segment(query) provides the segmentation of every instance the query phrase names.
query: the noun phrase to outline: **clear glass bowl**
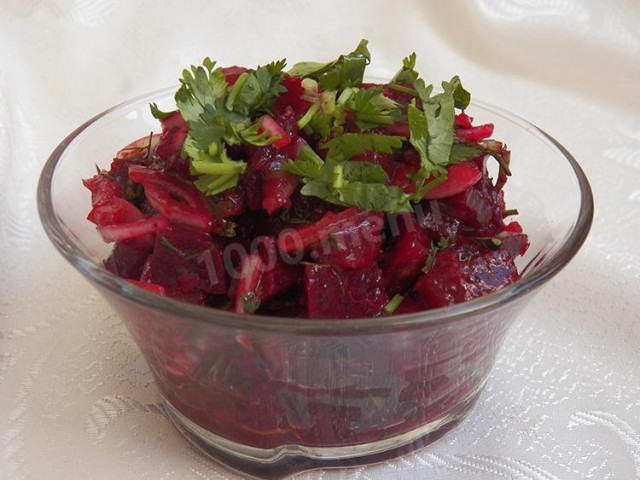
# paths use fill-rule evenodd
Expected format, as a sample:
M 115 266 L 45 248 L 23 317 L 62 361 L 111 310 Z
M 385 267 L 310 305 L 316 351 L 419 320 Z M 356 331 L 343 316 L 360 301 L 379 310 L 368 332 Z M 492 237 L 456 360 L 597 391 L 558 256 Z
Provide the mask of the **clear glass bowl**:
M 344 320 L 307 320 L 242 315 L 188 304 L 145 291 L 107 272 L 101 264 L 111 247 L 103 243 L 92 224 L 84 219 L 90 210 L 90 195 L 80 181 L 95 174 L 95 165 L 107 169 L 117 149 L 159 127 L 147 108 L 151 101 L 166 109 L 173 109 L 173 87 L 128 101 L 93 118 L 70 134 L 51 155 L 43 169 L 38 190 L 39 213 L 47 234 L 64 257 L 91 282 L 118 312 L 145 357 L 163 397 L 167 413 L 181 432 L 208 454 L 245 473 L 274 478 L 316 467 L 349 465 L 380 460 L 403 454 L 437 439 L 467 414 L 484 386 L 506 332 L 531 295 L 569 262 L 586 239 L 593 217 L 593 198 L 587 179 L 574 158 L 557 141 L 536 126 L 500 109 L 476 102 L 467 110 L 479 123 L 492 122 L 496 126 L 495 137 L 511 147 L 513 176 L 505 188 L 507 205 L 520 211 L 518 219 L 530 237 L 531 248 L 519 262 L 522 278 L 499 292 L 452 307 L 387 318 Z

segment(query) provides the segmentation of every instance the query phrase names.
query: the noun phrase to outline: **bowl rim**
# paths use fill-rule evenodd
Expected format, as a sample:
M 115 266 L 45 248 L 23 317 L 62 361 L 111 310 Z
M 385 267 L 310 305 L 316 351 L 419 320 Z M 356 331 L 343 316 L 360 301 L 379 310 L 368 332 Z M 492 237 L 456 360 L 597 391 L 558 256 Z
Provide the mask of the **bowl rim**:
M 539 139 L 557 150 L 567 160 L 575 175 L 580 193 L 580 207 L 574 224 L 568 235 L 566 242 L 538 268 L 508 286 L 490 294 L 465 302 L 449 306 L 412 313 L 372 318 L 334 319 L 311 319 L 291 317 L 278 317 L 254 314 L 248 315 L 188 303 L 153 293 L 137 286 L 109 272 L 82 252 L 65 232 L 55 212 L 51 187 L 57 166 L 66 151 L 80 135 L 105 116 L 124 108 L 147 102 L 175 92 L 176 87 L 172 86 L 143 94 L 118 104 L 92 117 L 67 135 L 49 156 L 42 169 L 37 188 L 37 202 L 39 217 L 46 233 L 57 250 L 81 273 L 92 283 L 102 287 L 130 302 L 185 319 L 232 328 L 272 331 L 283 331 L 291 334 L 315 332 L 328 333 L 357 333 L 383 331 L 400 328 L 450 323 L 467 318 L 471 315 L 485 314 L 514 301 L 537 289 L 562 270 L 577 253 L 586 239 L 592 225 L 594 213 L 594 202 L 592 190 L 584 172 L 572 154 L 558 141 L 544 130 L 521 117 L 496 106 L 474 99 L 472 106 L 499 116 L 531 133 L 537 133 Z

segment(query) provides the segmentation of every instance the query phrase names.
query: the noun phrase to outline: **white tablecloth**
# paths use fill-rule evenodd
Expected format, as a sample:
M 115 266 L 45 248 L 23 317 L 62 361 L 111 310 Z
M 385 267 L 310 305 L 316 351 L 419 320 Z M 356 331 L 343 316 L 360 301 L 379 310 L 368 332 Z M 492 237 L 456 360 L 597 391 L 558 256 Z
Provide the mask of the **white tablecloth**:
M 596 200 L 596 218 L 590 238 L 574 261 L 530 304 L 508 338 L 480 402 L 467 420 L 436 444 L 399 460 L 359 469 L 304 473 L 298 479 L 432 478 L 437 479 L 640 479 L 640 5 L 636 0 L 584 1 L 577 0 L 371 1 L 230 1 L 2 0 L 0 4 L 0 472 L 1 478 L 236 479 L 237 475 L 207 459 L 185 441 L 164 416 L 151 375 L 121 323 L 87 283 L 53 249 L 40 227 L 35 204 L 36 181 L 43 161 L 65 135 L 90 116 L 130 97 L 175 83 L 183 67 L 208 55 L 224 64 L 242 63 L 252 66 L 284 55 L 290 60 L 331 58 L 354 47 L 361 37 L 369 38 L 373 57 L 372 73 L 385 76 L 394 73 L 402 57 L 416 49 L 422 76 L 435 82 L 458 73 L 475 97 L 504 107 L 540 125 L 566 145 L 582 164 L 592 184 Z

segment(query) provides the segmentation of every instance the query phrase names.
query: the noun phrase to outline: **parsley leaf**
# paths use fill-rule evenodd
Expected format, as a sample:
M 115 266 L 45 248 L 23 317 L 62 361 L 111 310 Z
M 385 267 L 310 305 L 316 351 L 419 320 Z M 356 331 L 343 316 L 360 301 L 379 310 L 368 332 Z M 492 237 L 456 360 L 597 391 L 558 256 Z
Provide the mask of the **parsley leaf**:
M 471 99 L 471 95 L 468 91 L 464 89 L 458 76 L 454 76 L 450 82 L 453 90 L 453 96 L 456 108 L 463 109 L 467 108 L 469 104 Z
M 301 149 L 295 162 L 289 161 L 282 164 L 282 170 L 300 176 L 311 178 L 317 178 L 321 176 L 324 162 L 313 150 L 312 148 L 305 144 Z
M 401 112 L 398 104 L 393 100 L 385 96 L 381 87 L 373 87 L 366 89 L 359 89 L 353 93 L 345 103 L 345 106 L 354 112 L 357 126 L 362 130 L 374 128 L 380 125 L 390 125 L 401 119 Z
M 324 90 L 338 90 L 347 87 L 357 86 L 362 83 L 365 69 L 370 61 L 370 53 L 367 47 L 368 41 L 363 39 L 352 53 L 342 55 L 336 60 L 327 63 L 315 62 L 300 62 L 296 64 L 289 70 L 288 74 L 292 76 L 311 78 L 315 79 Z
M 308 145 L 302 148 L 295 162 L 288 162 L 283 165 L 284 170 L 303 177 L 305 184 L 301 190 L 302 195 L 315 196 L 331 203 L 346 206 L 354 206 L 373 211 L 386 211 L 390 212 L 411 211 L 409 197 L 399 187 L 386 185 L 389 178 L 380 165 L 370 162 L 347 161 L 350 158 L 366 150 L 375 150 L 391 153 L 393 149 L 402 147 L 402 137 L 368 134 L 358 134 L 348 133 L 335 138 L 325 144 L 328 149 L 327 156 L 324 162 Z
M 480 155 L 483 153 L 483 149 L 477 145 L 473 144 L 454 143 L 451 148 L 451 150 L 448 163 L 451 165 L 457 163 L 471 159 Z
M 349 161 L 342 164 L 343 172 L 342 174 L 344 179 L 348 182 L 352 182 L 356 181 L 372 183 L 386 183 L 389 179 L 389 177 L 381 166 L 372 162 Z
M 427 120 L 429 133 L 428 158 L 434 165 L 443 166 L 448 164 L 451 148 L 454 138 L 454 120 L 455 114 L 453 92 L 455 87 L 453 83 L 446 82 L 442 82 L 444 91 L 423 103 L 424 114 Z
M 416 55 L 414 51 L 410 56 L 403 58 L 403 66 L 397 74 L 391 79 L 390 84 L 394 84 L 407 85 L 405 84 L 413 85 L 416 80 L 418 79 L 419 75 L 415 69 L 416 61 Z
M 380 183 L 376 184 L 357 182 L 352 182 L 336 190 L 343 205 L 351 206 L 352 205 L 371 211 L 402 212 L 411 212 L 412 208 L 409 202 L 409 197 L 398 186 L 388 186 Z
M 393 149 L 401 148 L 403 137 L 377 134 L 355 133 L 345 133 L 323 144 L 323 148 L 329 148 L 328 156 L 342 155 L 343 159 L 348 159 L 365 151 L 369 150 L 384 153 L 392 153 Z
M 161 120 L 167 117 L 173 113 L 174 112 L 166 112 L 162 111 L 158 108 L 156 103 L 151 103 L 150 106 L 150 110 L 153 117 L 159 120 Z
M 281 85 L 282 77 L 282 72 L 286 63 L 284 59 L 277 62 L 273 62 L 265 66 L 260 66 L 256 70 L 248 72 L 244 72 L 238 79 L 230 91 L 226 104 L 227 110 L 234 111 L 246 115 L 257 112 L 265 111 L 272 105 L 279 94 L 287 90 Z
M 191 71 L 184 69 L 182 79 L 180 79 L 181 85 L 175 95 L 175 101 L 185 121 L 190 122 L 197 122 L 206 105 L 211 105 L 215 104 L 216 100 L 223 98 L 226 94 L 227 88 L 226 80 L 220 68 L 215 68 L 216 62 L 211 61 L 207 56 L 203 62 L 203 66 L 191 66 Z
M 427 191 L 446 179 L 446 166 L 477 155 L 481 150 L 470 146 L 459 145 L 454 148 L 454 123 L 456 102 L 455 97 L 456 93 L 464 102 L 466 91 L 462 88 L 458 77 L 453 77 L 450 82 L 442 82 L 443 92 L 435 95 L 431 96 L 432 86 L 427 87 L 421 79 L 415 80 L 414 85 L 422 102 L 423 112 L 415 106 L 415 101 L 409 105 L 407 110 L 410 133 L 410 142 L 419 154 L 421 161 L 421 167 L 414 177 L 416 184 L 416 191 L 413 197 L 416 201 L 422 198 Z M 431 182 L 423 183 L 431 176 L 435 177 Z
M 241 174 L 246 170 L 246 162 L 231 159 L 227 154 L 226 146 L 247 143 L 258 146 L 268 146 L 276 140 L 267 132 L 259 132 L 261 125 L 252 121 L 251 117 L 269 108 L 284 88 L 281 83 L 285 60 L 275 62 L 244 73 L 238 79 L 230 90 L 221 68 L 216 68 L 216 63 L 206 58 L 201 66 L 192 66 L 190 70 L 184 70 L 180 86 L 175 96 L 176 105 L 189 127 L 188 135 L 183 145 L 183 154 L 191 159 L 190 173 L 200 176 L 194 183 L 198 189 L 209 195 L 217 194 L 236 185 Z M 153 104 L 151 110 L 153 115 L 160 119 L 164 114 Z

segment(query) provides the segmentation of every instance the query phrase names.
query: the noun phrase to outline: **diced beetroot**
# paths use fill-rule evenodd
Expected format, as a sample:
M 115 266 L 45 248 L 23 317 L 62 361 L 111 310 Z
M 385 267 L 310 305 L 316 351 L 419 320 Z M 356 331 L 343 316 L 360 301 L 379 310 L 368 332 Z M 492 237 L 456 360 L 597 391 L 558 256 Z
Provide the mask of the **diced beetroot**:
M 120 277 L 130 279 L 139 279 L 144 265 L 152 250 L 151 246 L 135 241 L 130 240 L 117 242 L 111 254 L 105 262 L 105 268 L 114 274 Z
M 409 296 L 404 298 L 404 299 L 398 308 L 394 312 L 395 315 L 407 314 L 422 311 L 426 308 L 422 301 L 416 299 L 411 296 Z
M 393 177 L 392 176 L 397 164 L 394 154 L 387 154 L 375 151 L 368 150 L 349 159 L 352 161 L 367 162 L 374 163 L 378 165 L 383 168 L 389 177 Z
M 144 215 L 131 203 L 121 198 L 113 198 L 107 202 L 105 201 L 93 207 L 87 218 L 90 222 L 101 226 L 119 224 L 138 221 L 143 219 Z
M 299 182 L 296 176 L 284 171 L 271 170 L 265 173 L 262 186 L 263 193 L 262 206 L 270 215 L 281 208 L 289 209 L 292 205 L 290 199 L 291 195 L 296 191 Z
M 122 187 L 108 176 L 106 173 L 99 173 L 91 178 L 83 181 L 84 186 L 91 191 L 92 196 L 91 200 L 93 206 L 108 202 L 114 198 L 118 198 L 122 197 Z
M 377 264 L 373 263 L 369 266 L 361 269 L 345 270 L 330 265 L 310 264 L 305 266 L 305 286 L 307 298 L 307 318 L 349 318 L 372 317 L 381 315 L 382 309 L 388 302 L 388 298 L 383 287 L 382 273 Z
M 312 103 L 302 98 L 305 92 L 304 88 L 302 86 L 302 77 L 297 77 L 285 76 L 282 81 L 282 85 L 286 88 L 286 92 L 278 96 L 278 97 L 271 110 L 276 116 L 284 112 L 287 107 L 291 107 L 295 113 L 296 117 L 302 116 L 311 107 Z
M 193 227 L 207 232 L 211 231 L 216 223 L 216 219 L 207 211 L 203 209 L 196 209 L 173 199 L 160 185 L 149 183 L 144 186 L 147 199 L 153 208 L 162 215 L 174 222 Z
M 406 138 L 410 138 L 410 131 L 408 122 L 404 121 L 400 122 L 397 122 L 387 126 L 375 128 L 374 131 L 378 133 L 382 133 L 388 135 L 400 136 Z
M 359 224 L 371 214 L 356 207 L 353 207 L 337 213 L 329 211 L 319 220 L 296 230 L 284 232 L 278 236 L 278 246 L 281 251 L 290 252 L 303 249 L 317 242 L 328 239 L 332 234 L 340 232 Z
M 265 132 L 269 132 L 271 138 L 277 135 L 278 139 L 274 141 L 273 146 L 279 149 L 285 147 L 291 143 L 291 139 L 285 132 L 281 125 L 269 115 L 263 115 L 257 122 L 261 124 L 258 130 L 259 133 Z
M 407 289 L 420 274 L 430 254 L 430 240 L 427 234 L 412 220 L 414 228 L 410 228 L 405 232 L 392 239 L 393 243 L 392 249 L 385 253 L 381 265 L 384 280 L 387 287 L 387 293 L 391 296 Z
M 436 308 L 455 304 L 473 299 L 493 292 L 517 280 L 518 274 L 512 257 L 505 248 L 495 251 L 488 250 L 476 243 L 458 244 L 452 248 L 440 251 L 436 254 L 434 262 L 430 269 L 416 281 L 414 289 L 424 303 L 426 308 Z
M 128 282 L 139 287 L 156 294 L 161 295 L 166 295 L 166 291 L 164 287 L 160 285 L 140 281 L 131 279 L 127 279 Z
M 130 160 L 121 158 L 114 158 L 110 166 L 109 175 L 115 182 L 123 188 L 123 196 L 125 198 L 124 191 L 129 181 L 128 173 L 129 167 L 132 163 Z
M 283 149 L 283 153 L 290 159 L 296 160 L 298 156 L 300 151 L 304 146 L 308 146 L 308 143 L 301 137 L 299 137 L 287 147 Z
M 449 197 L 465 191 L 478 182 L 482 177 L 482 173 L 478 167 L 474 162 L 464 162 L 451 165 L 447 169 L 447 179 L 442 183 L 427 192 L 424 196 L 425 199 L 439 199 Z
M 421 158 L 418 152 L 413 149 L 408 149 L 403 152 L 399 159 L 405 165 L 413 167 L 416 171 L 421 165 Z
M 418 223 L 423 230 L 428 234 L 431 239 L 438 241 L 442 236 L 452 241 L 457 237 L 460 229 L 460 220 L 445 214 L 441 206 L 441 202 L 437 200 L 432 200 L 428 202 L 422 202 L 414 207 L 414 209 Z
M 389 85 L 383 85 L 383 92 L 386 97 L 390 98 L 400 104 L 401 108 L 406 112 L 406 106 L 412 102 L 415 98 L 412 94 L 404 92 L 399 91 L 395 89 L 389 88 Z M 413 88 L 413 85 L 409 84 L 404 84 L 403 87 L 408 88 Z
M 155 169 L 139 165 L 128 165 L 130 179 L 136 182 L 144 185 L 150 183 L 159 185 L 172 196 L 193 208 L 200 209 L 206 208 L 206 203 L 203 194 L 189 181 L 173 175 L 167 174 Z
M 149 150 L 154 148 L 159 142 L 161 138 L 161 134 L 156 134 L 152 135 L 148 135 L 132 142 L 122 149 L 117 152 L 116 159 L 133 161 L 134 160 L 145 158 L 149 152 Z
M 255 210 L 263 208 L 271 214 L 280 208 L 289 208 L 291 204 L 289 197 L 297 190 L 298 180 L 295 176 L 281 170 L 282 163 L 288 160 L 285 149 L 280 150 L 273 147 L 258 147 L 253 149 L 249 160 L 246 173 L 240 177 L 238 188 L 244 193 L 245 202 L 248 208 Z
M 255 169 L 251 169 L 251 163 L 250 161 L 246 173 L 241 176 L 238 182 L 238 188 L 243 194 L 245 203 L 248 209 L 253 210 L 260 210 L 262 207 L 262 187 L 264 175 L 263 171 Z
M 529 245 L 529 240 L 527 235 L 524 233 L 506 230 L 496 235 L 496 238 L 501 241 L 504 248 L 515 258 L 515 257 L 524 255 L 528 249 Z
M 275 296 L 286 291 L 294 285 L 299 282 L 301 275 L 301 270 L 300 265 L 290 265 L 280 261 L 274 267 L 265 269 L 261 281 L 261 294 L 262 302 L 269 300 Z
M 241 74 L 248 71 L 248 69 L 244 67 L 238 66 L 232 66 L 230 67 L 225 67 L 221 69 L 221 73 L 225 76 L 226 81 L 229 86 L 233 86 Z
M 494 129 L 494 124 L 485 124 L 474 127 L 466 128 L 455 128 L 455 135 L 460 139 L 467 142 L 478 142 L 484 139 L 491 137 L 493 133 Z
M 455 116 L 455 124 L 463 128 L 467 129 L 472 127 L 473 118 L 469 116 L 468 116 L 464 111 L 459 114 Z
M 258 239 L 258 250 L 244 257 L 241 264 L 240 276 L 237 287 L 232 294 L 235 299 L 235 311 L 241 313 L 252 313 L 262 304 L 277 295 L 287 290 L 299 280 L 301 274 L 299 265 L 289 265 L 284 262 L 277 251 L 275 238 L 271 237 L 263 237 Z
M 397 164 L 393 172 L 393 174 L 389 183 L 391 185 L 399 187 L 404 193 L 409 194 L 413 194 L 415 191 L 415 182 L 409 178 L 409 175 L 415 174 L 418 168 L 401 163 L 402 164 Z
M 165 228 L 168 224 L 167 218 L 158 216 L 132 222 L 112 225 L 101 225 L 97 227 L 98 231 L 105 242 L 110 243 L 110 242 L 127 240 L 153 234 Z
M 506 225 L 505 224 L 504 230 L 508 232 L 518 233 L 522 233 L 523 229 L 519 222 L 515 221 L 513 221 Z
M 154 253 L 149 258 L 140 278 L 141 281 L 156 284 L 164 287 L 168 296 L 182 299 L 195 303 L 204 303 L 207 294 L 221 294 L 227 291 L 227 279 L 219 247 L 208 233 L 196 229 L 173 224 L 157 233 Z
M 377 259 L 382 242 L 381 231 L 385 223 L 381 214 L 371 213 L 363 218 L 358 218 L 358 223 L 354 222 L 345 225 L 338 231 L 331 233 L 329 237 L 312 248 L 311 253 L 318 263 L 326 263 L 346 269 L 360 269 L 370 265 Z
M 240 192 L 238 188 L 234 187 L 235 188 L 228 189 L 212 198 L 213 211 L 211 212 L 218 218 L 226 218 L 236 216 L 242 214 L 246 209 L 246 204 L 244 195 Z
M 476 229 L 484 234 L 490 235 L 497 232 L 502 231 L 504 223 L 502 213 L 505 208 L 504 197 L 503 191 L 492 185 L 489 179 L 485 177 L 480 181 L 466 191 L 439 201 L 443 211 L 449 215 L 458 218 L 464 225 Z
M 162 134 L 159 142 L 155 150 L 155 154 L 162 160 L 168 163 L 169 168 L 172 162 L 180 159 L 181 149 L 188 132 L 188 127 L 179 111 L 175 111 L 160 121 L 162 128 Z
M 303 195 L 298 191 L 292 195 L 291 200 L 292 200 L 291 217 L 297 219 L 309 222 L 313 222 L 320 219 L 328 209 L 328 204 L 322 200 L 316 197 Z
M 174 177 L 149 168 L 133 165 L 129 168 L 129 177 L 136 182 L 143 184 L 146 196 L 150 204 L 156 211 L 174 222 L 179 223 L 208 231 L 220 227 L 221 221 L 217 219 L 207 210 L 202 194 L 191 184 Z
M 208 232 L 212 230 L 216 220 L 209 212 L 203 209 L 196 209 L 174 200 L 161 186 L 151 183 L 144 186 L 147 199 L 153 208 L 159 213 L 174 222 L 196 228 Z
M 264 268 L 262 260 L 258 252 L 255 252 L 245 257 L 241 263 L 240 278 L 236 291 L 234 308 L 237 313 L 254 313 L 259 306 L 260 302 L 258 289 Z

